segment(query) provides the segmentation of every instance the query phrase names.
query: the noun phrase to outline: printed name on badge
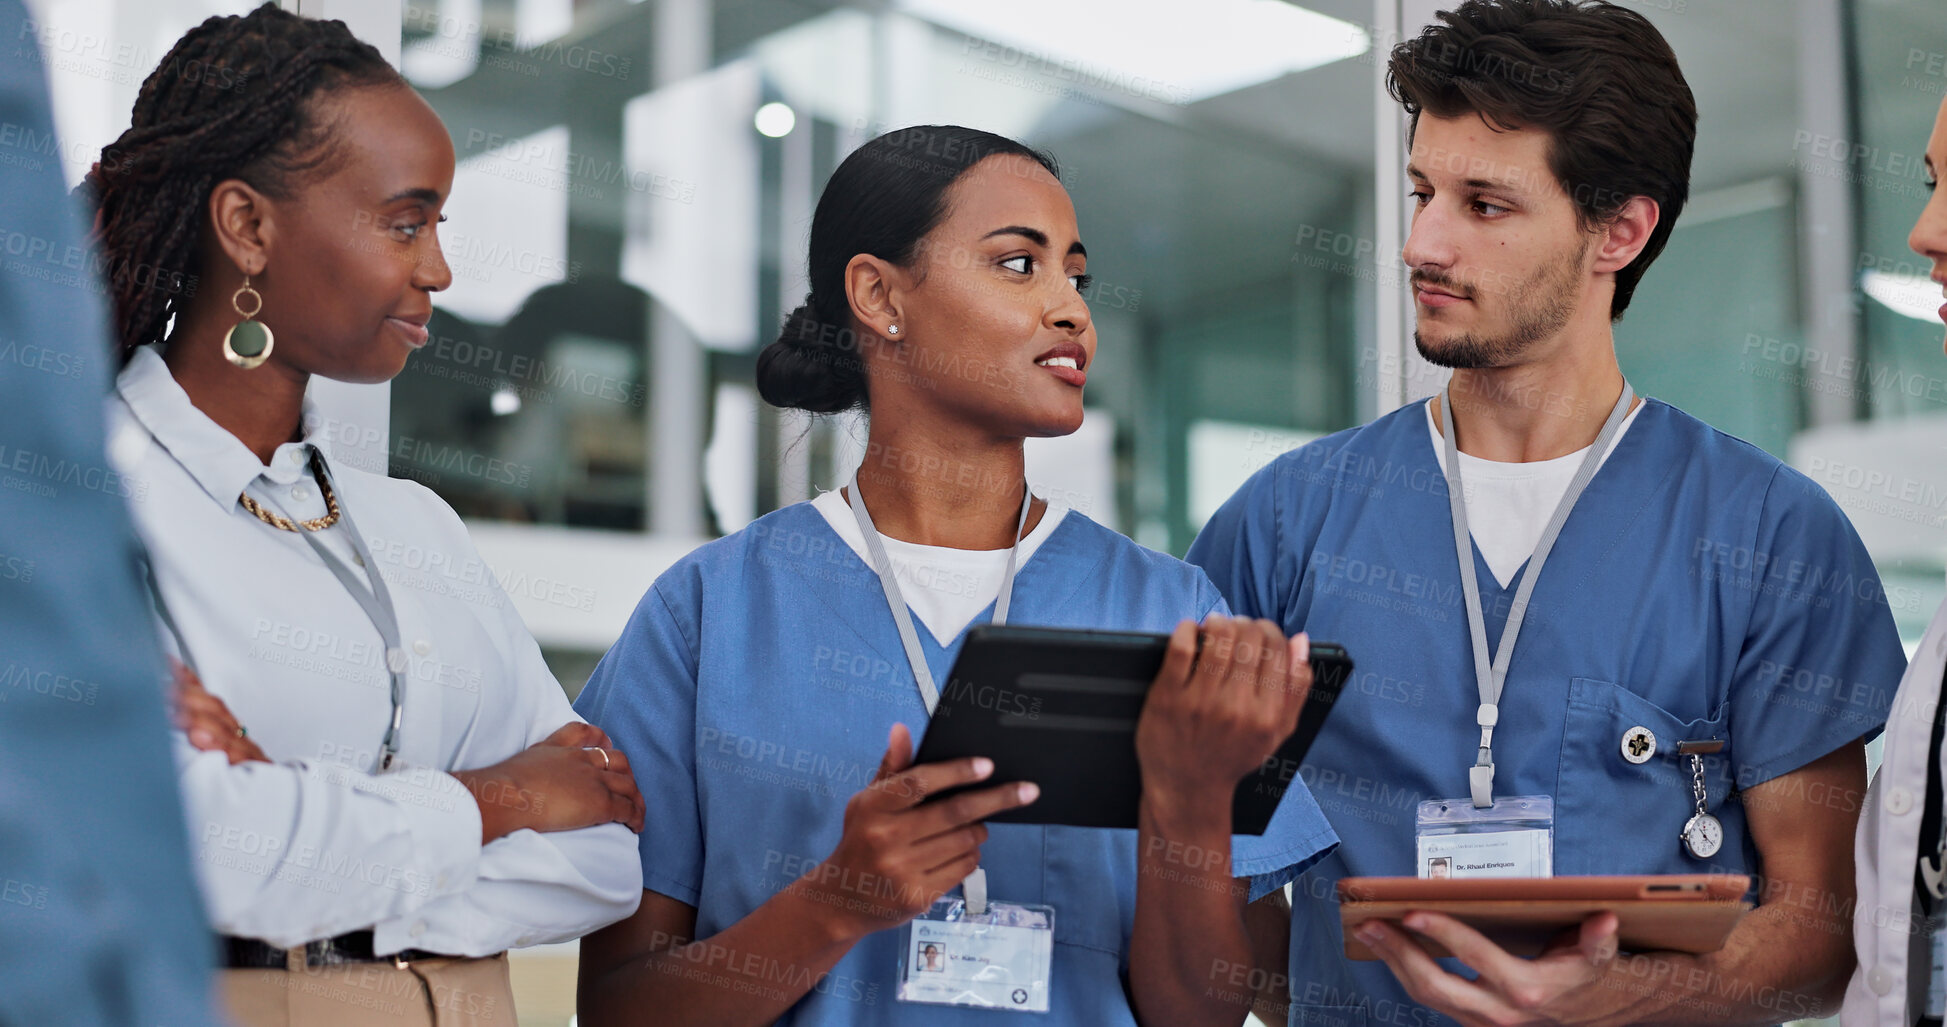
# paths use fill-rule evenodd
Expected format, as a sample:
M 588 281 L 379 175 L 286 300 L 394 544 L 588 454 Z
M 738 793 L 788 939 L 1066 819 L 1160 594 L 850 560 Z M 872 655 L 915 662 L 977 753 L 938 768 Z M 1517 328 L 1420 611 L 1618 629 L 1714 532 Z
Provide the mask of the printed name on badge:
M 1422 801 L 1416 815 L 1417 876 L 1425 878 L 1552 877 L 1552 796 L 1516 796 L 1497 799 L 1490 808 L 1476 808 L 1468 798 Z
M 967 914 L 964 900 L 947 897 L 908 925 L 897 994 L 900 1001 L 1036 1013 L 1047 1013 L 1052 965 L 1053 907 L 993 902 L 982 915 Z

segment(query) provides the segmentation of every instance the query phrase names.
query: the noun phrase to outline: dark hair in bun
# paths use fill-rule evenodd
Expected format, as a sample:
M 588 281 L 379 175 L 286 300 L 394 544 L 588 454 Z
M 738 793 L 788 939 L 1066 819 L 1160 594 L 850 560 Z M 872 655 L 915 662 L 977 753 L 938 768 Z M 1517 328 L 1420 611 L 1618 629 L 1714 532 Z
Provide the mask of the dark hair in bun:
M 994 155 L 1017 155 L 1029 158 L 1059 177 L 1055 159 L 1007 137 L 959 126 L 926 125 L 900 129 L 874 138 L 847 157 L 834 172 L 816 206 L 810 234 L 808 265 L 810 296 L 788 316 L 777 340 L 762 349 L 756 363 L 756 383 L 761 397 L 776 406 L 830 414 L 867 405 L 866 380 L 858 328 L 852 316 L 843 281 L 845 268 L 854 256 L 864 253 L 903 266 L 915 257 L 920 241 L 947 216 L 946 190 L 974 165 Z

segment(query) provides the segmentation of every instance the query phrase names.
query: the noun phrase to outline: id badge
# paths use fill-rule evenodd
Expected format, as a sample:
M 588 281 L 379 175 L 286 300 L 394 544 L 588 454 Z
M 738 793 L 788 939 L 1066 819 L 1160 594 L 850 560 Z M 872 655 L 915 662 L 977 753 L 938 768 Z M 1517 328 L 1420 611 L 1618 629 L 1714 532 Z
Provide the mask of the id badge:
M 964 899 L 952 897 L 939 900 L 929 911 L 908 923 L 896 995 L 900 1001 L 1036 1013 L 1048 1012 L 1052 962 L 1054 909 L 1049 906 L 991 902 L 981 915 L 967 914 Z
M 1417 876 L 1423 879 L 1448 878 L 1552 877 L 1553 800 L 1551 796 L 1514 796 L 1497 798 L 1491 807 L 1479 809 L 1467 798 L 1422 801 L 1419 805 L 1416 818 Z

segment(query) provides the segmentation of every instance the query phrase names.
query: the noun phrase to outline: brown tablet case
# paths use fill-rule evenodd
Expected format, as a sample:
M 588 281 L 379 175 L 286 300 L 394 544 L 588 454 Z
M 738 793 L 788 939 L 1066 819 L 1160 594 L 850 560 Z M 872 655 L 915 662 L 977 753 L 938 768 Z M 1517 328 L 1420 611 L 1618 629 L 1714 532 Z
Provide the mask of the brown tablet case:
M 1542 878 L 1431 879 L 1374 877 L 1341 879 L 1338 889 L 1347 958 L 1358 960 L 1378 959 L 1353 933 L 1357 925 L 1373 918 L 1397 923 L 1412 910 L 1445 913 L 1473 927 L 1514 955 L 1537 956 L 1557 935 L 1599 912 L 1611 911 L 1619 917 L 1619 944 L 1624 952 L 1669 951 L 1697 954 L 1718 951 L 1751 904 L 1744 901 L 1751 879 L 1741 875 L 1669 875 L 1665 876 L 1577 876 Z M 1451 955 L 1445 949 L 1422 937 L 1419 942 L 1435 956 Z

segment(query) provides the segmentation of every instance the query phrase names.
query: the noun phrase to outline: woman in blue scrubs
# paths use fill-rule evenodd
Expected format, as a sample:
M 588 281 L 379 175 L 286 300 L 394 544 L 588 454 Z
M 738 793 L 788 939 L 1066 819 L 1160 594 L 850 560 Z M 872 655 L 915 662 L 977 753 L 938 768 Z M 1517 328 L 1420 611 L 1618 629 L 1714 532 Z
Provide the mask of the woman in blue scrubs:
M 1096 340 L 1086 304 L 1086 253 L 1052 160 L 1010 140 L 961 127 L 927 126 L 886 134 L 847 157 L 828 185 L 811 225 L 809 297 L 758 361 L 759 388 L 770 403 L 824 414 L 863 406 L 872 413 L 865 461 L 847 489 L 777 511 L 683 559 L 658 579 L 576 703 L 626 753 L 644 785 L 648 824 L 640 844 L 645 891 L 638 914 L 583 941 L 579 1006 L 582 1023 L 994 1024 L 1005 1012 L 899 1000 L 904 926 L 979 866 L 994 901 L 1054 906 L 1049 1023 L 1079 1025 L 1237 1023 L 1250 1003 L 1245 903 L 1274 891 L 1335 844 L 1321 813 L 1301 788 L 1286 795 L 1274 832 L 1230 839 L 1230 793 L 1288 734 L 1309 681 L 1303 636 L 1287 641 L 1269 622 L 1233 620 L 1204 574 L 1027 492 L 1022 440 L 1076 431 Z M 1136 733 L 1145 789 L 1140 832 L 981 823 L 987 816 L 1033 802 L 1033 785 L 987 786 L 940 805 L 915 806 L 923 795 L 986 777 L 986 760 L 911 766 L 912 743 L 928 724 L 924 677 L 943 681 L 970 624 L 1004 619 L 1010 624 L 1176 632 Z

